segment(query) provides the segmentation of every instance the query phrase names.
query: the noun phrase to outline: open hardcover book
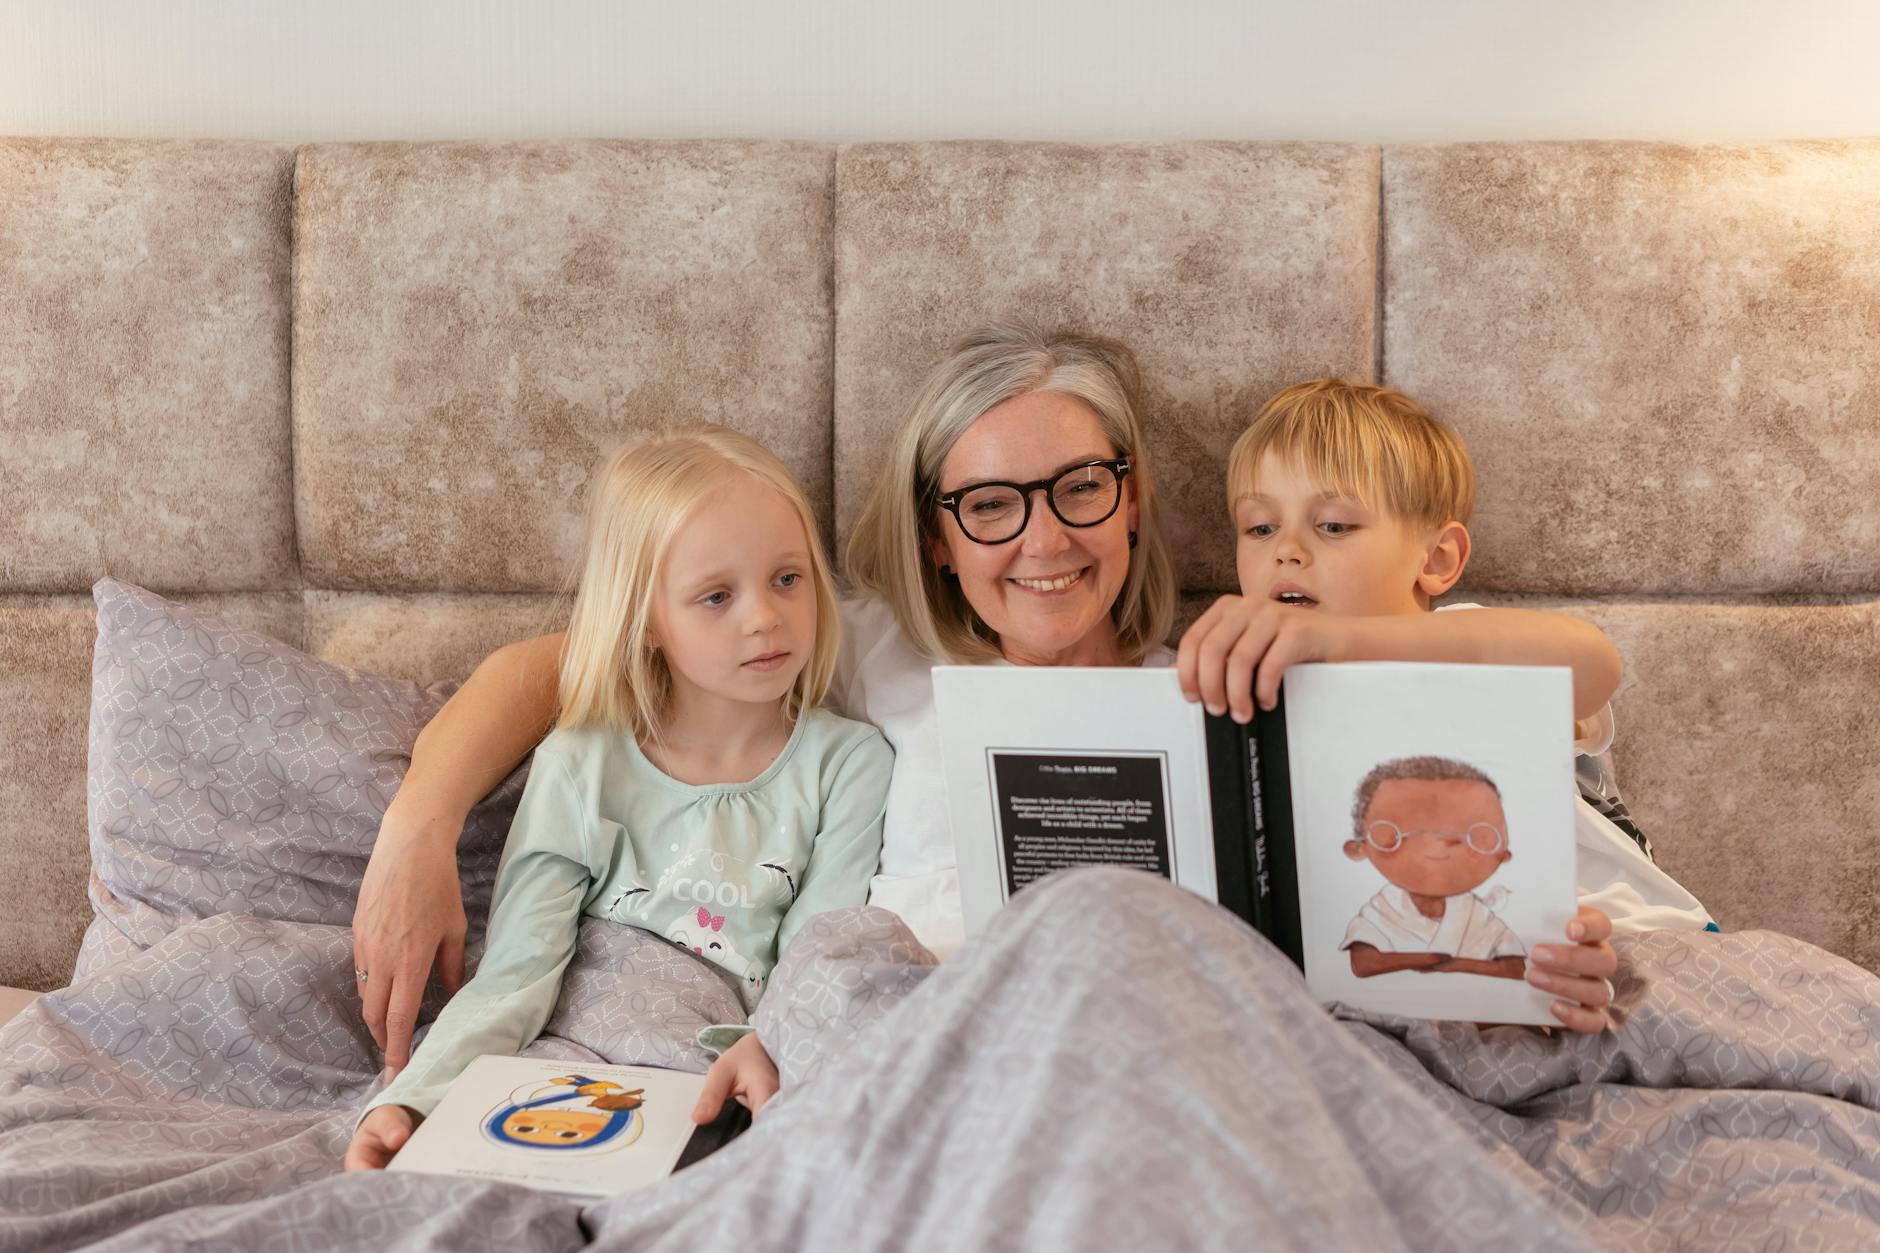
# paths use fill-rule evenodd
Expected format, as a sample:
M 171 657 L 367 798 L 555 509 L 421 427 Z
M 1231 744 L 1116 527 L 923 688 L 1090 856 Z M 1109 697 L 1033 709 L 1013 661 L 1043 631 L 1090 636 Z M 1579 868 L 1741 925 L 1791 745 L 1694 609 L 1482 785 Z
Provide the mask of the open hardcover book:
M 936 698 L 966 929 L 970 936 L 1026 884 L 1066 866 L 1112 863 L 1162 875 L 1235 911 L 1302 967 L 1311 990 L 1322 1002 L 1419 1017 L 1553 1025 L 1549 996 L 1524 982 L 1525 953 L 1536 943 L 1561 942 L 1576 910 L 1571 671 L 1564 668 L 1403 663 L 1296 665 L 1285 674 L 1282 706 L 1243 726 L 1183 699 L 1174 670 L 981 666 L 935 668 Z
M 716 1123 L 697 1128 L 690 1119 L 703 1085 L 704 1075 L 654 1068 L 486 1054 L 471 1063 L 391 1162 L 389 1169 L 496 1179 L 554 1191 L 591 1195 L 614 1195 L 647 1187 L 730 1139 L 749 1118 L 734 1101 Z

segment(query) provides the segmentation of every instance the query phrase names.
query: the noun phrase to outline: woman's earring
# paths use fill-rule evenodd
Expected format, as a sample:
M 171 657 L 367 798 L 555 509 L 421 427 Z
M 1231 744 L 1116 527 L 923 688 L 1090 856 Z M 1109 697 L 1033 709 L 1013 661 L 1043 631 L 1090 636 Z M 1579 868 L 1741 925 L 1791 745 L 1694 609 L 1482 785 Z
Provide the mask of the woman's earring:
M 1138 546 L 1138 533 L 1132 530 L 1128 534 L 1128 547 L 1133 550 Z

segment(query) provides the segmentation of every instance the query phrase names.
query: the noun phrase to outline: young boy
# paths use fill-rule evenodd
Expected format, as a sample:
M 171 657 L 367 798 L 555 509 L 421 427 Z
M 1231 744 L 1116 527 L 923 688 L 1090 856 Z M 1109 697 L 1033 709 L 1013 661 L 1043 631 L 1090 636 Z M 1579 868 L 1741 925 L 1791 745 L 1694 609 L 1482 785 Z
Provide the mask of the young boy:
M 1180 641 L 1177 664 L 1184 693 L 1246 722 L 1255 703 L 1272 708 L 1286 667 L 1305 661 L 1404 660 L 1568 666 L 1573 673 L 1576 751 L 1602 765 L 1614 731 L 1609 702 L 1622 674 L 1619 653 L 1596 626 L 1558 614 L 1454 604 L 1432 614 L 1433 602 L 1457 583 L 1472 551 L 1467 525 L 1475 499 L 1475 472 L 1461 439 L 1400 392 L 1328 378 L 1293 386 L 1271 399 L 1231 450 L 1227 496 L 1236 531 L 1239 595 L 1220 598 Z M 1710 920 L 1698 901 L 1652 863 L 1644 846 L 1612 821 L 1625 815 L 1608 783 L 1597 808 L 1583 797 L 1576 816 L 1581 912 L 1568 929 L 1573 945 L 1538 946 L 1528 962 L 1528 981 L 1561 996 L 1553 1011 L 1570 1028 L 1602 1030 L 1614 960 L 1605 938 L 1614 924 L 1624 929 L 1704 928 Z

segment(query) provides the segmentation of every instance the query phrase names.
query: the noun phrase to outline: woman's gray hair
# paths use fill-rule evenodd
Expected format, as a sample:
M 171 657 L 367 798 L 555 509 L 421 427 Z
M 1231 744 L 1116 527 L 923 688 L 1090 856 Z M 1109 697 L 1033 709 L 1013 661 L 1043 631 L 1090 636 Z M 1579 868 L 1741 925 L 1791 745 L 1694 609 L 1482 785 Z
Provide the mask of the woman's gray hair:
M 893 444 L 849 541 L 846 568 L 852 583 L 886 600 L 907 637 L 922 653 L 938 661 L 964 663 L 995 659 L 1001 655 L 996 637 L 968 603 L 956 582 L 942 578 L 927 549 L 937 532 L 940 469 L 957 441 L 978 418 L 1001 403 L 1031 392 L 1046 391 L 1073 396 L 1094 411 L 1117 456 L 1129 458 L 1138 514 L 1138 538 L 1122 588 L 1111 610 L 1123 656 L 1134 663 L 1163 642 L 1172 626 L 1177 596 L 1172 558 L 1163 530 L 1140 418 L 1140 370 L 1132 350 L 1118 340 L 1069 330 L 1046 330 L 1026 321 L 999 321 L 985 324 L 962 339 L 928 377 Z

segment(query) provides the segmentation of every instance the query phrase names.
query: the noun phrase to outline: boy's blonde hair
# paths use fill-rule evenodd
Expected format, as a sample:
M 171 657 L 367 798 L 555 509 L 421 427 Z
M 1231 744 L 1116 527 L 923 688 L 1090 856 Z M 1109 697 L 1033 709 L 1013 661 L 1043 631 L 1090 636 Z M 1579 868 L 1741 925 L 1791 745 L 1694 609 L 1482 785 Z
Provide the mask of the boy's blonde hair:
M 804 528 L 818 616 L 813 651 L 785 701 L 791 717 L 821 701 L 827 690 L 837 657 L 840 631 L 833 580 L 811 508 L 790 470 L 758 441 L 719 425 L 673 427 L 626 444 L 603 463 L 591 480 L 582 566 L 561 661 L 558 727 L 600 727 L 655 739 L 671 693 L 671 670 L 651 640 L 651 612 L 670 542 L 703 501 L 718 491 L 772 488 L 791 504 Z
M 941 522 L 939 474 L 947 455 L 972 423 L 997 405 L 1030 392 L 1049 391 L 1072 396 L 1092 409 L 1117 456 L 1127 458 L 1138 511 L 1137 542 L 1112 611 L 1122 655 L 1132 663 L 1163 642 L 1172 625 L 1177 595 L 1172 557 L 1161 523 L 1155 485 L 1139 418 L 1140 371 L 1132 351 L 1117 340 L 1066 330 L 1047 331 L 1026 321 L 992 322 L 971 333 L 931 372 L 893 444 L 849 540 L 846 569 L 852 583 L 886 600 L 910 643 L 931 659 L 959 664 L 995 660 L 1001 655 L 995 635 L 974 611 L 956 582 L 942 577 L 928 550 Z
M 1467 525 L 1475 503 L 1476 475 L 1467 449 L 1459 434 L 1435 419 L 1407 395 L 1392 389 L 1327 377 L 1286 388 L 1269 400 L 1230 452 L 1227 480 L 1228 507 L 1231 514 L 1237 494 L 1253 490 L 1259 462 L 1269 450 L 1294 459 L 1306 474 L 1329 489 L 1415 524 L 1435 527 L 1453 520 Z

